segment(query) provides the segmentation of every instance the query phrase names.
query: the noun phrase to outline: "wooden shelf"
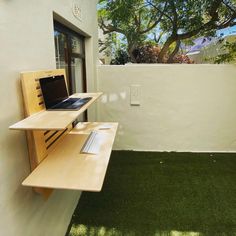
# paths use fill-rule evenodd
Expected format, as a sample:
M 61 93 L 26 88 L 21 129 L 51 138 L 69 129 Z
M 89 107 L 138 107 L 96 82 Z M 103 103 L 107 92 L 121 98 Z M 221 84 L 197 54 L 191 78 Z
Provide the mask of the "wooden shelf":
M 58 142 L 56 146 L 28 177 L 21 183 L 25 186 L 61 189 L 67 189 L 87 191 L 100 191 L 102 187 L 110 157 L 111 151 L 118 125 L 118 123 L 108 123 L 89 122 L 85 123 L 80 123 L 68 134 Z M 89 134 L 93 130 L 97 130 L 103 134 L 102 142 L 99 154 L 81 154 L 80 151 Z M 105 124 L 111 127 L 108 129 L 103 129 L 104 125 Z
M 79 93 L 74 95 L 70 97 L 93 97 L 91 100 L 80 109 L 76 111 L 48 111 L 44 110 L 30 116 L 25 119 L 20 121 L 9 127 L 10 129 L 19 130 L 64 130 L 70 124 L 83 112 L 103 94 L 101 93 Z

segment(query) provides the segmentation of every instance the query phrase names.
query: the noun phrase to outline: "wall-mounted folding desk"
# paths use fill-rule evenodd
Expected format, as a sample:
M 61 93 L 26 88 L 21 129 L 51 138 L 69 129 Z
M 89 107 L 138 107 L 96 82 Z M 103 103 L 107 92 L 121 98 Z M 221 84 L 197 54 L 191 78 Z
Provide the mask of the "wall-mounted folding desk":
M 74 128 L 72 124 L 78 117 L 82 113 L 100 97 L 103 93 L 94 93 L 76 94 L 72 97 L 92 97 L 92 99 L 78 111 L 46 111 L 45 108 L 39 84 L 39 79 L 57 75 L 65 75 L 65 70 L 59 70 L 31 72 L 22 73 L 21 76 L 22 87 L 26 118 L 9 127 L 10 129 L 19 130 L 25 130 L 27 136 L 29 155 L 31 166 L 31 174 L 21 183 L 25 186 L 29 186 L 34 187 L 35 191 L 41 194 L 46 198 L 50 195 L 53 189 L 69 189 L 87 191 L 100 191 L 102 187 L 110 157 L 111 152 L 118 125 L 117 123 L 80 122 Z M 99 152 L 95 154 L 81 153 L 81 149 L 89 135 L 94 129 L 98 132 L 101 138 Z

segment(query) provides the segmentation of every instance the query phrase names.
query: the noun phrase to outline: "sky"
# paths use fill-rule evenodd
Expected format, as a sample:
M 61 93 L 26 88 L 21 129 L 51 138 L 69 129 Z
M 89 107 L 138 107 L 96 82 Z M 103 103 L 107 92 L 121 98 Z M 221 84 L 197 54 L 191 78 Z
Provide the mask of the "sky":
M 221 33 L 224 33 L 224 35 L 235 34 L 236 34 L 236 26 L 232 26 L 234 27 L 229 27 L 225 29 L 221 30 L 218 31 L 217 34 L 218 35 L 220 36 Z

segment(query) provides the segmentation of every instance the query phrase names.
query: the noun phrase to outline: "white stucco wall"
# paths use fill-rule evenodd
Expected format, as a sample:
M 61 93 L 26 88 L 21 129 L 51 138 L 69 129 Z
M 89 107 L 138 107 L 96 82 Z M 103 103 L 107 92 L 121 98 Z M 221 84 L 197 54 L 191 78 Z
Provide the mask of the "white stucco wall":
M 25 135 L 23 131 L 9 131 L 8 126 L 20 120 L 23 116 L 23 111 L 19 78 L 20 71 L 43 70 L 55 68 L 54 38 L 53 31 L 53 12 L 72 24 L 91 37 L 86 39 L 87 68 L 88 90 L 94 90 L 94 79 L 96 76 L 96 70 L 95 65 L 97 61 L 97 39 L 96 0 L 79 0 L 82 10 L 82 22 L 73 16 L 71 8 L 73 0 L 43 0 L 39 1 L 35 0 L 18 0 L 14 1 L 4 0 L 0 0 L 0 30 L 1 34 L 0 41 L 1 48 L 0 59 L 0 101 L 1 106 L 0 123 L 0 211 L 0 235 L 5 236 L 60 236 L 64 235 L 75 207 L 80 195 L 79 191 L 56 190 L 48 201 L 44 201 L 41 196 L 34 193 L 31 188 L 21 186 L 21 182 L 28 176 L 30 170 Z M 92 120 L 95 113 L 91 112 L 91 118 Z
M 115 145 L 115 149 L 141 150 L 178 151 L 194 151 L 198 152 L 211 151 L 217 152 L 226 151 L 236 151 L 236 65 L 127 65 L 125 66 L 98 66 L 98 89 L 104 92 L 104 96 L 99 104 L 99 120 L 108 121 L 118 121 L 120 125 Z M 130 85 L 137 84 L 141 86 L 141 106 L 130 106 Z

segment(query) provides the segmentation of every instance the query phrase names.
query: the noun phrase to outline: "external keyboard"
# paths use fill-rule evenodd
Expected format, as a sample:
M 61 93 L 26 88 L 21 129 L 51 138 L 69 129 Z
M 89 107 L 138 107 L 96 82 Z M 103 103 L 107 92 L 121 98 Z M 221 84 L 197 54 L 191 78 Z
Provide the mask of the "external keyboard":
M 81 150 L 81 153 L 97 154 L 99 153 L 100 145 L 101 141 L 99 137 L 99 132 L 96 131 L 92 131 L 88 137 Z

